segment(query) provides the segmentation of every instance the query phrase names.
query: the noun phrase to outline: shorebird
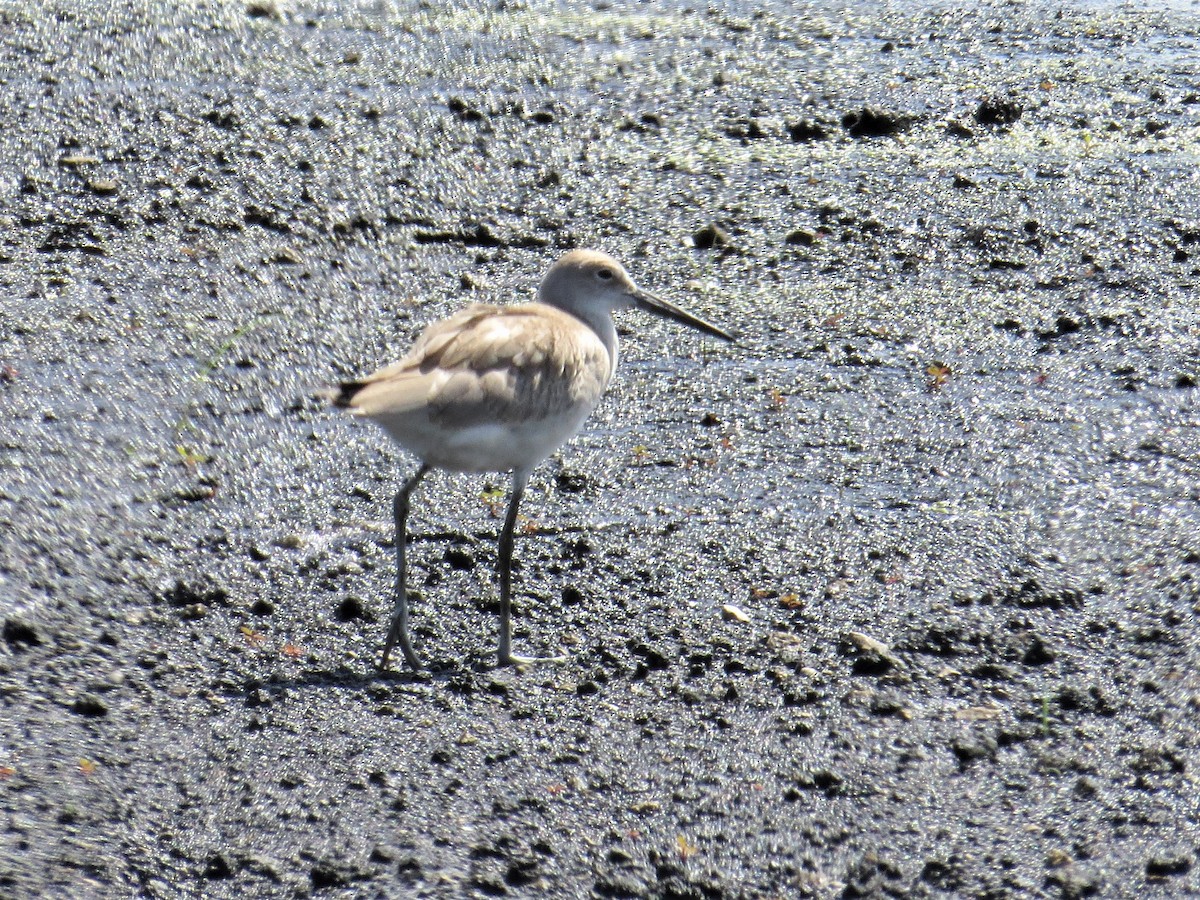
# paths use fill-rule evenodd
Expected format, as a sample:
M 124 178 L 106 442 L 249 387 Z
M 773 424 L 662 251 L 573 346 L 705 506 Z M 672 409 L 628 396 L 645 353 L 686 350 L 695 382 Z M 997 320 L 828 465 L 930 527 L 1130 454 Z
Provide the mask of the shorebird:
M 574 250 L 557 259 L 542 279 L 535 302 L 517 305 L 473 305 L 426 328 L 403 359 L 359 380 L 345 382 L 328 394 L 336 405 L 373 421 L 420 461 L 416 472 L 399 488 L 393 503 L 396 557 L 395 608 L 379 666 L 384 670 L 397 643 L 409 667 L 418 672 L 422 667 L 409 638 L 405 555 L 410 497 L 431 469 L 478 473 L 511 472 L 511 493 L 499 541 L 500 620 L 498 657 L 500 665 L 561 661 L 564 657 L 526 657 L 511 653 L 511 564 L 517 511 L 532 470 L 574 434 L 597 405 L 614 372 L 619 354 L 612 312 L 636 306 L 729 342 L 733 338 L 719 327 L 638 287 L 616 258 L 595 250 Z

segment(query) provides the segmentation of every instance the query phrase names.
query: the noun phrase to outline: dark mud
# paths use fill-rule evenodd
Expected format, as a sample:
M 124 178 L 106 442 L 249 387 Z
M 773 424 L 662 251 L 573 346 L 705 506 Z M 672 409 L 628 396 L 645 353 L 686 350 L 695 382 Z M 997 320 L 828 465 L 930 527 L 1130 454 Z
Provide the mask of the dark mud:
M 984 897 L 1181 896 L 1200 891 L 1200 693 L 1199 188 L 1200 24 L 1193 6 L 837 4 L 738 5 L 498 3 L 479 13 L 438 12 L 439 5 L 279 3 L 0 6 L 0 897 Z M 375 673 L 391 587 L 389 496 L 410 466 L 375 431 L 322 408 L 313 388 L 393 359 L 423 324 L 470 300 L 525 297 L 554 255 L 576 245 L 609 249 L 646 285 L 740 332 L 732 349 L 629 315 L 621 370 L 607 402 L 583 434 L 540 470 L 524 507 L 517 644 L 524 653 L 568 647 L 570 664 L 526 673 L 493 668 L 495 495 L 504 478 L 434 477 L 415 511 L 416 642 L 434 674 Z

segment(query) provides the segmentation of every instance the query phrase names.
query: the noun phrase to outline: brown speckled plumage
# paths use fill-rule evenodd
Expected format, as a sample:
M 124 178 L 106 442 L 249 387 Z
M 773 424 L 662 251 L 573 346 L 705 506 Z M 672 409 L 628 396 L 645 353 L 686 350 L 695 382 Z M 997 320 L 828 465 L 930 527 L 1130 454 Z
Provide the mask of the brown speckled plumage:
M 607 385 L 611 362 L 605 347 L 591 329 L 575 317 L 543 303 L 514 306 L 474 305 L 426 328 L 405 358 L 358 381 L 343 383 L 335 403 L 368 418 L 418 416 L 444 428 L 460 428 L 487 423 L 525 423 L 537 418 L 555 418 L 580 405 L 593 409 Z

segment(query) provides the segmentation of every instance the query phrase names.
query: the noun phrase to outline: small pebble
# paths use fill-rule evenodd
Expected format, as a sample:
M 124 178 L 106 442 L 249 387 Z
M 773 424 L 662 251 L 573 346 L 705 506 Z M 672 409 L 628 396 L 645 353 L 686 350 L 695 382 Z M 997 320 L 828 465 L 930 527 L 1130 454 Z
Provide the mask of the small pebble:
M 692 236 L 693 245 L 700 249 L 710 249 L 731 246 L 733 242 L 731 237 L 727 231 L 713 222 L 697 230 Z
M 751 621 L 749 616 L 743 610 L 736 606 L 731 604 L 722 605 L 721 612 L 722 618 L 727 621 L 734 621 L 742 623 L 748 623 Z

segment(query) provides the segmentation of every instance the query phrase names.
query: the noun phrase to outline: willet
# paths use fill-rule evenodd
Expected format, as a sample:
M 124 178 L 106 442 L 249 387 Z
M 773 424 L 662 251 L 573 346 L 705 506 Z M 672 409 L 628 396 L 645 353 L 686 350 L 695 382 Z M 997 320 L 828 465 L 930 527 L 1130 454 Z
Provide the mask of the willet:
M 511 494 L 499 541 L 500 619 L 499 664 L 559 661 L 564 657 L 521 657 L 511 653 L 511 562 L 518 507 L 533 468 L 571 437 L 598 403 L 617 365 L 618 350 L 613 311 L 636 306 L 730 342 L 733 338 L 724 330 L 638 287 L 617 259 L 598 251 L 578 250 L 565 253 L 544 275 L 535 302 L 513 306 L 473 305 L 425 329 L 405 358 L 362 379 L 344 383 L 329 393 L 335 403 L 376 422 L 398 443 L 419 459 L 419 469 L 402 485 L 394 500 L 396 562 L 395 609 L 379 668 L 385 668 L 397 643 L 411 668 L 422 669 L 409 638 L 405 552 L 410 497 L 426 474 L 434 468 L 458 472 L 511 472 Z

